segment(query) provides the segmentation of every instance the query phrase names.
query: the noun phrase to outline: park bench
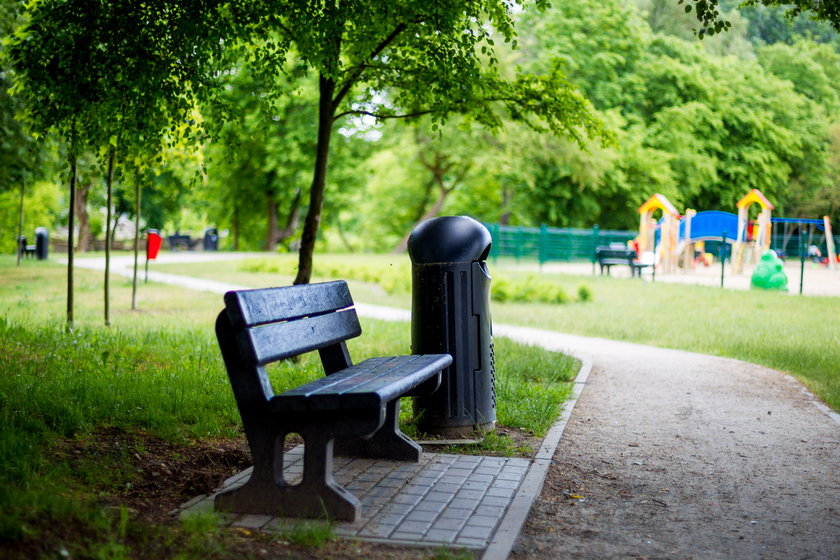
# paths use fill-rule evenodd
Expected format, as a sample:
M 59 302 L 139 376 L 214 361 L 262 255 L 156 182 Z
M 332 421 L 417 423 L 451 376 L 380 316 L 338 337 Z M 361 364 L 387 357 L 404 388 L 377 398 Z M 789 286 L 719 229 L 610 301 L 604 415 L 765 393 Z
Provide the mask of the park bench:
M 188 235 L 178 234 L 174 234 L 167 237 L 170 250 L 193 250 L 201 240 L 194 240 Z
M 332 471 L 334 450 L 338 455 L 418 462 L 422 449 L 398 429 L 400 397 L 426 394 L 438 388 L 442 370 L 452 363 L 450 354 L 436 354 L 371 358 L 353 366 L 345 341 L 362 333 L 347 284 L 343 280 L 318 284 L 229 292 L 224 295 L 225 306 L 216 321 L 216 333 L 254 462 L 252 474 L 245 484 L 217 495 L 215 507 L 222 511 L 357 521 L 360 515 L 360 501 L 334 481 Z M 275 396 L 264 366 L 318 349 L 326 376 Z M 284 444 L 287 434 L 298 433 L 304 441 L 303 479 L 299 484 L 288 484 L 283 473 Z
M 27 244 L 27 238 L 24 236 L 19 236 L 18 239 L 18 251 L 21 256 L 26 257 L 35 257 L 36 253 L 36 245 L 31 245 Z
M 630 267 L 631 271 L 631 276 L 641 276 L 642 269 L 653 265 L 649 263 L 642 263 L 637 260 L 636 251 L 628 247 L 604 246 L 598 246 L 596 249 L 596 259 L 600 267 L 600 273 L 603 275 L 605 268 L 609 276 L 611 267 L 615 265 L 626 265 Z

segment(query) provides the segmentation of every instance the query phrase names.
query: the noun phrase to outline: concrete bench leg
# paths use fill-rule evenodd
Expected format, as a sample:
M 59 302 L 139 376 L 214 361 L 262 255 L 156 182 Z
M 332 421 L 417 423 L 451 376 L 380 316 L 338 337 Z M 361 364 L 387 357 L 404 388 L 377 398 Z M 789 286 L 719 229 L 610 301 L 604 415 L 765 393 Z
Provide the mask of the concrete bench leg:
M 320 434 L 316 428 L 300 434 L 304 439 L 304 471 L 302 483 L 295 485 L 288 484 L 283 476 L 283 449 L 282 444 L 285 434 L 261 434 L 249 439 L 254 459 L 254 468 L 251 478 L 241 486 L 217 495 L 215 505 L 217 510 L 231 512 L 252 513 L 284 517 L 323 518 L 355 522 L 360 517 L 361 505 L 358 499 L 335 482 L 332 474 L 333 443 L 332 436 Z
M 418 462 L 422 452 L 421 447 L 402 433 L 399 428 L 399 415 L 400 399 L 396 399 L 386 404 L 386 416 L 383 426 L 369 438 L 357 438 L 349 439 L 341 438 L 336 440 L 336 454 L 340 456 Z

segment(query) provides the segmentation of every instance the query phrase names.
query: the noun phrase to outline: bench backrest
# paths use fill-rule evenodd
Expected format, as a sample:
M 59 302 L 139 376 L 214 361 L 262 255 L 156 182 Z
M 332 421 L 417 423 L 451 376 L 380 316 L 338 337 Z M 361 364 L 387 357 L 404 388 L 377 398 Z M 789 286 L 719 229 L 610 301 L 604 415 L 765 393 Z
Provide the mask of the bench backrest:
M 621 249 L 604 246 L 596 247 L 596 256 L 600 259 L 627 259 L 632 260 L 636 258 L 636 251 L 630 248 L 621 248 Z
M 224 296 L 227 312 L 235 329 L 241 332 L 248 344 L 244 349 L 252 351 L 256 364 L 262 365 L 333 345 L 361 335 L 361 329 L 347 285 L 343 280 L 328 283 L 300 285 L 287 287 L 229 292 Z
M 352 365 L 344 341 L 361 335 L 361 329 L 347 285 L 343 280 L 325 283 L 229 292 L 224 295 L 225 309 L 219 315 L 216 325 L 217 336 L 238 402 L 241 396 L 247 401 L 271 399 L 273 393 L 263 367 L 270 363 L 318 349 L 327 375 Z

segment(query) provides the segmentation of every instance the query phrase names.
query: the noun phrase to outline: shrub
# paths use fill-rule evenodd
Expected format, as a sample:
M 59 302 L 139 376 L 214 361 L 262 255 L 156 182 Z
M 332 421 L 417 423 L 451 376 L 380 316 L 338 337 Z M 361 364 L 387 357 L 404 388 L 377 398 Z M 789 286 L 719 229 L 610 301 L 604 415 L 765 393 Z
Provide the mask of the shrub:
M 588 302 L 592 301 L 592 292 L 587 286 L 583 285 L 578 288 L 578 301 L 583 302 Z

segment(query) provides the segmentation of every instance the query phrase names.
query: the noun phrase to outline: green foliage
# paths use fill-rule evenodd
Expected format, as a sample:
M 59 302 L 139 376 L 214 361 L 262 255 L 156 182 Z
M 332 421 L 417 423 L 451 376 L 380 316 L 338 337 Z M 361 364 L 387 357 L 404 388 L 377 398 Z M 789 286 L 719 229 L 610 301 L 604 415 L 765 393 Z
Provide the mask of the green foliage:
M 784 215 L 799 210 L 840 217 L 833 197 L 838 179 L 831 128 L 840 108 L 835 33 L 797 15 L 791 28 L 769 0 L 735 13 L 736 1 L 669 0 L 542 2 L 462 1 L 441 6 L 410 2 L 357 1 L 336 6 L 302 0 L 276 3 L 180 2 L 161 0 L 133 6 L 95 0 L 46 0 L 17 8 L 5 2 L 0 23 L 8 32 L 3 44 L 0 107 L 0 190 L 8 190 L 19 177 L 30 183 L 55 155 L 44 144 L 32 144 L 24 132 L 58 132 L 79 153 L 85 144 L 102 157 L 114 146 L 125 163 L 155 170 L 144 178 L 144 213 L 150 226 L 184 230 L 188 223 L 229 229 L 241 248 L 272 247 L 271 235 L 287 243 L 300 231 L 294 210 L 309 214 L 307 243 L 315 244 L 314 228 L 322 226 L 319 241 L 332 250 L 391 250 L 425 213 L 467 214 L 492 222 L 584 227 L 636 228 L 635 208 L 655 191 L 665 194 L 679 207 L 729 210 L 748 188 L 760 188 Z M 825 5 L 796 2 L 790 8 L 834 23 L 835 15 Z M 132 215 L 131 196 L 118 181 L 116 211 Z M 3 227 L 14 211 L 11 198 L 2 198 Z M 399 116 L 417 126 L 406 131 L 389 124 Z M 317 151 L 319 111 L 322 115 L 321 149 Z M 723 20 L 733 23 L 727 33 L 719 33 Z M 698 44 L 696 34 L 716 36 Z M 326 143 L 333 127 L 340 133 Z
M 593 295 L 591 289 L 584 285 L 583 285 L 578 288 L 578 300 L 582 302 L 589 302 L 593 300 Z
M 524 280 L 513 281 L 502 277 L 495 277 L 491 283 L 491 300 L 501 303 L 510 302 L 561 304 L 569 303 L 570 298 L 563 288 L 553 283 L 544 282 L 535 277 L 530 277 Z
M 442 550 L 436 551 L 430 560 L 472 560 L 474 556 L 473 552 L 466 550 L 455 550 L 455 551 L 444 549 Z
M 840 8 L 834 2 L 813 2 L 809 0 L 745 0 L 742 4 L 748 6 L 764 6 L 774 8 L 784 8 L 785 16 L 789 19 L 794 19 L 802 14 L 806 14 L 814 19 L 825 21 L 833 26 L 836 30 L 840 29 Z M 721 9 L 730 2 L 715 0 L 678 0 L 679 5 L 685 3 L 685 10 L 687 14 L 693 11 L 701 27 L 696 31 L 699 38 L 719 34 L 730 29 L 731 23 L 722 17 Z
M 798 38 L 809 37 L 823 43 L 837 42 L 838 34 L 832 27 L 831 23 L 813 18 L 803 12 L 791 18 L 784 10 L 766 6 L 756 2 L 739 7 L 740 12 L 745 16 L 748 22 L 748 34 L 751 40 L 757 44 L 792 43 Z M 742 3 L 738 0 L 728 0 L 724 3 L 734 8 Z
M 321 548 L 328 544 L 334 538 L 334 534 L 331 525 L 327 523 L 314 521 L 299 521 L 287 526 L 283 527 L 279 533 L 279 537 L 297 546 L 312 548 Z
M 592 147 L 585 153 L 562 141 L 527 142 L 518 160 L 523 162 L 511 176 L 514 193 L 515 223 L 544 223 L 558 226 L 636 228 L 635 208 L 654 192 L 663 193 L 680 208 L 731 210 L 747 189 L 758 188 L 773 201 L 782 216 L 789 207 L 796 207 L 803 193 L 825 190 L 836 181 L 829 167 L 829 127 L 840 94 L 833 76 L 837 58 L 830 47 L 801 42 L 790 47 L 777 44 L 760 51 L 758 63 L 750 52 L 739 57 L 714 55 L 695 41 L 653 31 L 637 9 L 627 3 L 580 0 L 554 6 L 539 17 L 525 12 L 523 44 L 528 48 L 525 62 L 537 68 L 556 58 L 569 76 L 602 112 L 604 121 L 617 131 L 618 147 Z M 664 3 L 652 0 L 646 3 L 648 21 L 653 23 Z M 606 29 L 606 34 L 591 33 L 590 29 Z
M 220 93 L 207 101 L 203 107 L 206 128 L 212 130 L 211 141 L 207 148 L 207 185 L 196 194 L 197 202 L 206 207 L 208 217 L 220 228 L 231 228 L 236 248 L 273 249 L 277 232 L 269 229 L 289 226 L 288 236 L 297 233 L 296 223 L 287 223 L 291 214 L 299 209 L 300 198 L 297 194 L 304 190 L 312 165 L 315 140 L 312 129 L 312 114 L 317 106 L 317 95 L 312 78 L 304 75 L 300 67 L 290 62 L 284 72 L 268 76 L 243 61 L 219 77 Z
M 505 457 L 524 456 L 532 455 L 534 451 L 529 445 L 518 444 L 511 438 L 504 434 L 499 434 L 494 431 L 483 434 L 481 441 L 477 443 L 461 444 L 447 446 L 442 449 L 442 453 L 464 454 L 477 455 L 489 455 Z
M 23 233 L 30 245 L 35 243 L 34 229 L 38 227 L 46 227 L 51 230 L 61 215 L 61 205 L 62 201 L 54 184 L 45 182 L 36 182 L 25 188 Z M 0 253 L 7 254 L 14 254 L 16 250 L 16 241 L 18 230 L 20 195 L 18 189 L 13 189 L 0 193 Z
M 376 284 L 387 294 L 410 294 L 412 287 L 410 263 L 406 260 L 401 265 L 391 263 L 385 269 L 378 263 L 360 263 L 351 259 L 328 259 L 315 268 L 315 276 L 321 278 L 353 280 Z M 555 283 L 542 281 L 536 276 L 513 280 L 495 275 L 491 283 L 491 300 L 499 302 L 545 303 L 560 305 L 570 303 L 572 299 L 563 288 Z M 237 269 L 242 272 L 262 274 L 280 274 L 289 272 L 286 263 L 273 259 L 246 259 L 238 263 Z M 587 290 L 585 298 L 592 298 Z M 579 301 L 589 301 L 580 297 Z

